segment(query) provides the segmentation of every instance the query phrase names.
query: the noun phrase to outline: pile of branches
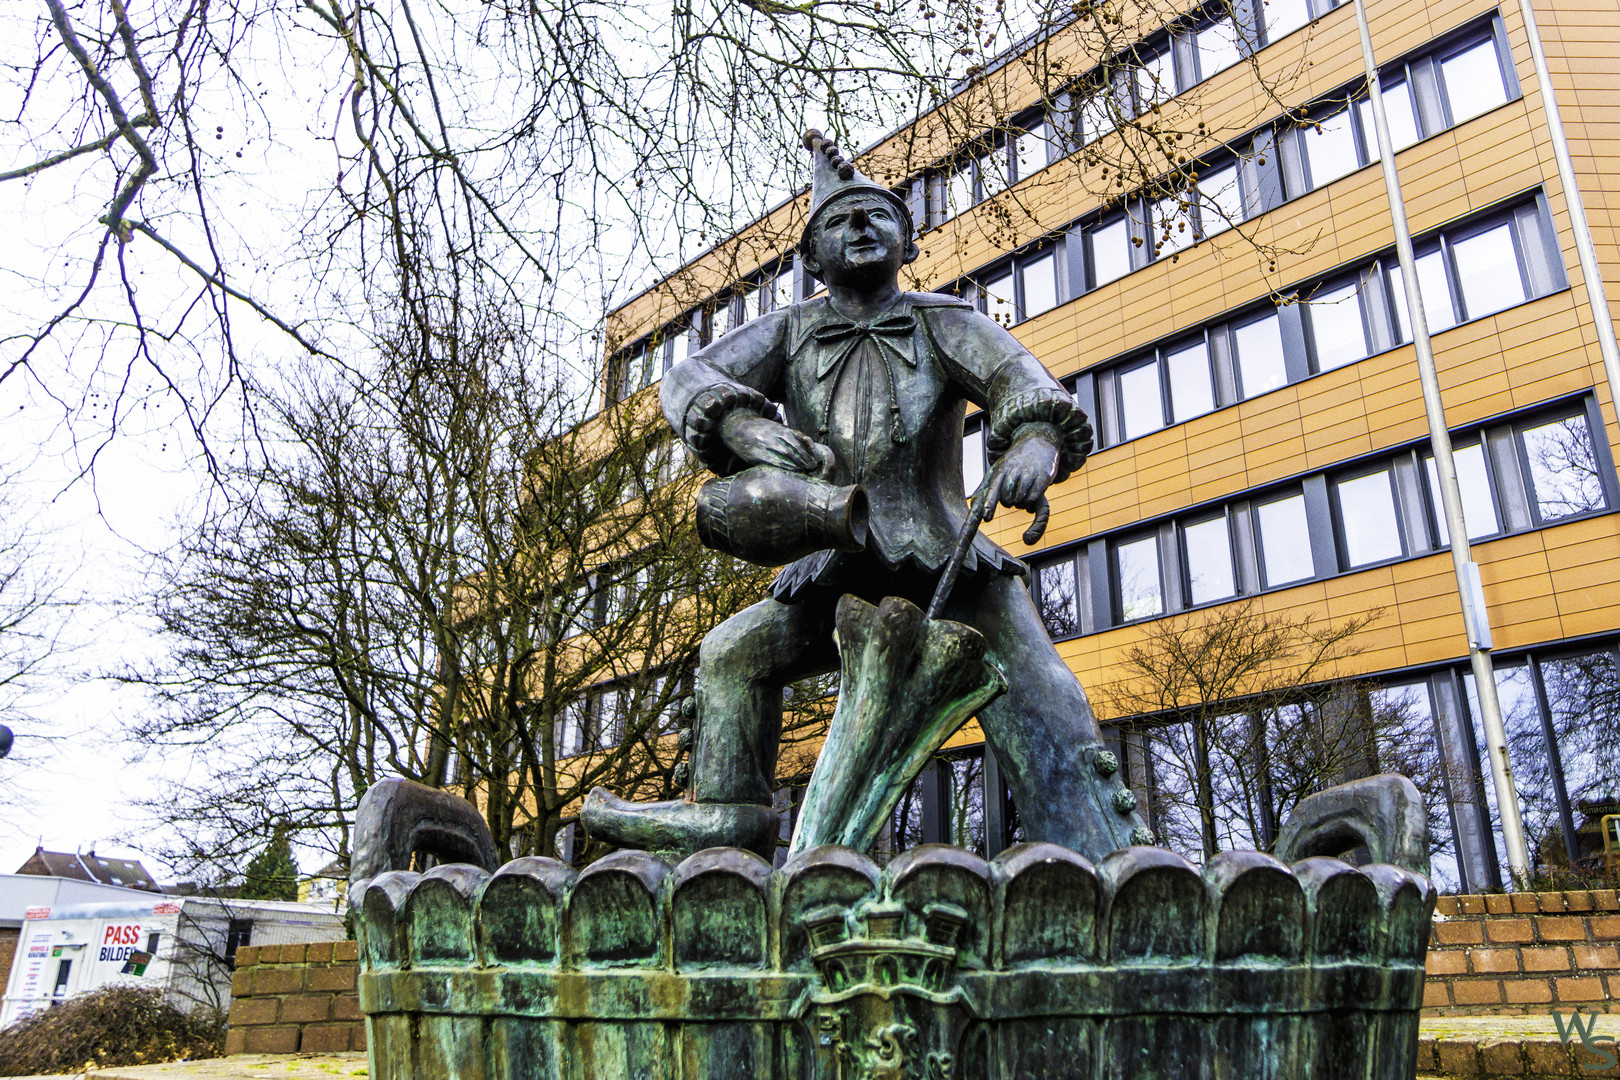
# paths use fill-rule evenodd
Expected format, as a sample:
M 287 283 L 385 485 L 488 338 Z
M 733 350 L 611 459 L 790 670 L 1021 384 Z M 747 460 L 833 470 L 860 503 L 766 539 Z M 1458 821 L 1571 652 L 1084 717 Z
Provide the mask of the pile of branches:
M 135 1065 L 221 1056 L 225 1032 L 225 1014 L 216 1011 L 182 1012 L 153 988 L 110 986 L 75 998 L 24 1019 L 0 1031 L 0 1076 L 75 1073 L 94 1068 Z

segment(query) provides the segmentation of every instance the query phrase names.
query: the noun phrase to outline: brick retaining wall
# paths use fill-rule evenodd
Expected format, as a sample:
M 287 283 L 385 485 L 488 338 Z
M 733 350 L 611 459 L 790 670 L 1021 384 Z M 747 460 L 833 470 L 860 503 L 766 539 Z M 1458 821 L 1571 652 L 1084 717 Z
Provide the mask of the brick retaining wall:
M 357 998 L 358 946 L 354 940 L 308 944 L 241 947 L 236 954 L 225 1054 L 364 1050 L 366 1046 L 364 1020 Z
M 1620 900 L 1614 890 L 1439 897 L 1427 960 L 1424 1011 L 1430 1016 L 1545 1013 L 1554 1008 L 1620 1013 Z

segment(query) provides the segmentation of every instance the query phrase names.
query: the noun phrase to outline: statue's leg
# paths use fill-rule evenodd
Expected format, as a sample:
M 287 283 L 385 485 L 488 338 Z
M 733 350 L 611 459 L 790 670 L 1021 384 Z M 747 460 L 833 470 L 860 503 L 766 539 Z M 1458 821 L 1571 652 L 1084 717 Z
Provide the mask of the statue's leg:
M 598 788 L 587 798 L 581 815 L 589 835 L 625 847 L 642 848 L 679 856 L 713 846 L 743 846 L 769 858 L 777 843 L 778 817 L 770 808 L 782 721 L 782 688 L 787 682 L 836 669 L 837 657 L 832 638 L 833 604 L 821 598 L 790 606 L 768 599 L 742 611 L 709 632 L 700 649 L 698 712 L 692 756 L 692 781 L 687 800 L 632 804 Z
M 697 690 L 698 716 L 692 756 L 692 799 L 699 803 L 770 804 L 782 723 L 782 689 L 788 682 L 837 669 L 838 659 L 832 638 L 833 605 L 818 597 L 802 603 L 788 605 L 767 598 L 723 622 L 706 636 L 701 647 Z
M 943 614 L 975 626 L 987 639 L 990 658 L 1001 668 L 1009 684 L 1007 692 L 979 711 L 979 718 L 1016 801 L 1028 840 L 1059 843 L 1095 860 L 1133 842 L 1145 842 L 1146 830 L 1111 754 L 1098 758 L 1105 749 L 1094 713 L 1078 680 L 1059 656 L 1041 622 L 1027 589 L 1017 578 L 999 576 L 977 587 L 962 588 Z

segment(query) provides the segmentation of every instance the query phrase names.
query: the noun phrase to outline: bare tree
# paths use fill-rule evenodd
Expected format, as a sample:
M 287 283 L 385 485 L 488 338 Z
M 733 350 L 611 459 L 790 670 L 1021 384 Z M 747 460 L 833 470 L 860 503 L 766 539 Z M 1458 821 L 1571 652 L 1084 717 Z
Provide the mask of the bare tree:
M 771 573 L 706 550 L 691 529 L 693 475 L 646 394 L 576 426 L 566 387 L 528 377 L 517 340 L 495 321 L 429 366 L 403 354 L 387 357 L 374 378 L 310 372 L 284 398 L 265 398 L 261 414 L 274 418 L 265 458 L 224 474 L 232 504 L 189 538 L 168 567 L 158 615 L 175 646 L 174 661 L 125 676 L 157 691 L 164 706 L 140 731 L 149 743 L 190 748 L 210 766 L 196 783 L 165 791 L 153 806 L 178 823 L 189 847 L 175 854 L 186 864 L 204 861 L 286 821 L 302 843 L 346 855 L 352 810 L 369 784 L 389 773 L 460 790 L 481 806 L 502 849 L 549 854 L 591 785 L 649 798 L 676 795 L 677 707 L 689 693 L 697 646 L 709 627 L 762 595 Z
M 42 0 L 42 8 L 7 10 L 11 166 L 0 177 L 74 224 L 71 234 L 38 254 L 42 270 L 17 275 L 25 331 L 8 339 L 0 380 L 33 379 L 81 421 L 67 356 L 102 355 L 102 373 L 143 372 L 178 400 L 203 447 L 221 402 L 254 403 L 245 387 L 292 351 L 336 363 L 386 337 L 401 306 L 422 319 L 452 260 L 463 284 L 503 298 L 517 324 L 561 362 L 593 364 L 602 343 L 602 312 L 800 189 L 805 173 L 798 132 L 811 123 L 856 146 L 921 116 L 867 168 L 896 182 L 1012 126 L 1014 113 L 1040 101 L 1064 118 L 1049 134 L 1071 158 L 988 204 L 976 220 L 1003 247 L 1051 227 L 1057 195 L 1082 189 L 1110 199 L 1144 191 L 1183 205 L 1193 198 L 1202 154 L 1278 112 L 1297 72 L 1266 71 L 1261 99 L 1215 126 L 1200 116 L 1201 89 L 1180 93 L 1136 53 L 1140 41 L 1187 14 L 1177 5 L 1114 1 L 1009 5 L 972 0 L 843 0 L 812 4 L 600 1 L 589 3 L 342 4 L 336 0 L 218 5 L 204 1 Z M 117 431 L 130 379 L 116 379 L 115 406 L 86 433 L 101 441 Z M 1169 215 L 1151 244 L 1180 246 L 1188 221 Z M 723 250 L 743 272 L 757 265 L 758 245 Z M 798 228 L 792 222 L 758 242 L 781 252 Z M 1117 134 L 1092 140 L 1070 121 L 1082 115 Z M 708 299 L 691 280 L 668 286 L 693 303 Z M 1259 33 L 1226 18 L 1228 38 Z
M 1444 789 L 1431 717 L 1402 698 L 1382 693 L 1375 682 L 1342 675 L 1343 664 L 1359 652 L 1357 638 L 1381 616 L 1377 610 L 1336 621 L 1265 610 L 1249 600 L 1219 611 L 1161 619 L 1149 625 L 1143 640 L 1124 649 L 1117 680 L 1102 686 L 1099 697 L 1126 739 L 1130 783 L 1148 794 L 1149 819 L 1163 844 L 1204 859 L 1234 847 L 1269 850 L 1288 811 L 1304 797 L 1327 786 L 1384 770 L 1410 775 L 1431 804 L 1431 815 L 1445 814 Z

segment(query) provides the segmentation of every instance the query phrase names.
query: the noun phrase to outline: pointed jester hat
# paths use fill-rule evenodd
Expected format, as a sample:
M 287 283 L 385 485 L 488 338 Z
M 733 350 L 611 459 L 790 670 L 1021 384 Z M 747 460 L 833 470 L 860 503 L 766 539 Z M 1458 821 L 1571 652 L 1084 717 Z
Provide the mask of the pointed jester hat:
M 900 212 L 905 223 L 905 239 L 909 242 L 914 235 L 915 225 L 906 200 L 896 193 L 859 172 L 842 154 L 836 144 L 816 129 L 808 129 L 803 136 L 804 147 L 811 152 L 813 160 L 810 210 L 800 245 L 801 252 L 809 252 L 812 229 L 824 209 L 836 199 L 852 193 L 870 193 L 884 196 L 893 203 Z

